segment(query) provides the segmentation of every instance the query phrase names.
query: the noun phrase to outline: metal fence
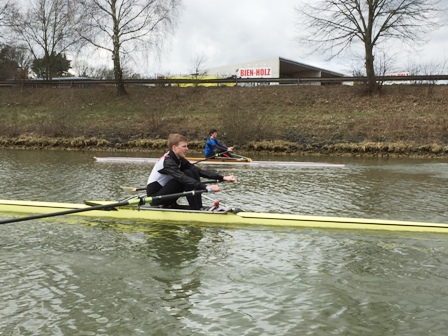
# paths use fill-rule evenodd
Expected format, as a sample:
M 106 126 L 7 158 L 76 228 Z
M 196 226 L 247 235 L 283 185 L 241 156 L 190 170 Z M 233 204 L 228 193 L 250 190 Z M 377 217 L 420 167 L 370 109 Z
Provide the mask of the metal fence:
M 237 86 L 280 85 L 336 85 L 346 83 L 351 83 L 356 84 L 363 83 L 367 83 L 367 77 L 334 77 L 330 78 L 314 77 L 304 77 L 302 78 L 237 78 L 215 79 L 171 79 L 167 78 L 159 79 L 128 79 L 124 80 L 126 85 L 134 85 L 152 87 L 176 87 L 199 86 Z M 70 78 L 70 79 L 59 78 L 51 80 L 38 80 L 34 79 L 24 80 L 10 80 L 0 81 L 0 87 L 13 87 L 17 86 L 36 87 L 85 87 L 108 86 L 115 86 L 115 80 L 79 79 Z M 386 83 L 419 84 L 447 84 L 448 79 L 448 75 L 420 75 L 416 76 L 377 76 L 375 81 Z

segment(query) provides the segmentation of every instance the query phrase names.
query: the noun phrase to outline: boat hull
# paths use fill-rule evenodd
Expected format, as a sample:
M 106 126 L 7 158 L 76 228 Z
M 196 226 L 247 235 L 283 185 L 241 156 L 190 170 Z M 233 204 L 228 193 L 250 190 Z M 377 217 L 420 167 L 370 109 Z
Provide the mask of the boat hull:
M 187 210 L 175 210 L 154 208 L 150 210 L 139 210 L 133 207 L 124 207 L 113 210 L 94 210 L 76 213 L 68 216 L 81 216 L 95 218 L 104 218 L 134 220 L 143 220 L 151 222 L 167 221 L 171 222 L 204 223 L 208 225 L 239 226 L 251 225 L 264 226 L 300 227 L 310 228 L 372 230 L 410 231 L 423 232 L 435 232 L 448 233 L 448 224 L 436 223 L 371 219 L 296 215 L 267 213 L 241 212 L 202 212 Z M 90 206 L 83 204 L 27 201 L 11 200 L 0 200 L 0 212 L 4 214 L 46 214 L 73 209 L 88 208 Z
M 193 163 L 196 162 L 213 162 L 232 163 L 244 163 L 242 162 L 248 163 L 252 162 L 252 158 L 245 158 L 219 157 L 204 159 L 206 158 L 186 157 L 186 159 Z
M 286 166 L 309 167 L 344 167 L 344 164 L 329 163 L 321 162 L 307 162 L 285 161 L 251 161 L 239 159 L 232 159 L 220 158 L 210 159 L 204 160 L 200 158 L 193 158 L 189 157 L 188 160 L 193 163 L 203 164 L 218 165 L 224 164 L 235 165 L 260 166 Z M 157 162 L 158 158 L 129 157 L 93 157 L 97 162 L 108 163 L 153 163 Z

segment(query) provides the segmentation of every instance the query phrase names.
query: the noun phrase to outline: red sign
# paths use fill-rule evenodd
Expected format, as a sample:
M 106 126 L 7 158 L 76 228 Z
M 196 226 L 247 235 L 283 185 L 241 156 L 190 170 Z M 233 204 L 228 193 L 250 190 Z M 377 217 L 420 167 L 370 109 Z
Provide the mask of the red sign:
M 389 73 L 385 75 L 387 76 L 403 77 L 410 76 L 410 72 L 403 72 L 399 73 Z
M 261 78 L 272 77 L 272 69 L 269 67 L 257 67 L 255 68 L 242 68 L 238 70 L 238 77 L 243 78 Z

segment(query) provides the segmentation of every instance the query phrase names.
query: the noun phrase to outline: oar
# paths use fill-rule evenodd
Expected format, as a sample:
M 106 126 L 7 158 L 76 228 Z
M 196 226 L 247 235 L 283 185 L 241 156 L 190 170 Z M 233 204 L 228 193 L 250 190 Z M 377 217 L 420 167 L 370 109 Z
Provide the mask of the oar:
M 175 199 L 181 197 L 192 196 L 196 194 L 200 194 L 208 191 L 205 190 L 193 190 L 179 193 L 164 195 L 149 197 L 141 197 L 111 204 L 97 205 L 85 208 L 81 208 L 68 210 L 45 214 L 33 215 L 24 217 L 5 220 L 0 221 L 0 224 L 5 224 L 37 219 L 58 216 L 90 211 L 97 210 L 103 210 L 116 207 L 132 205 L 143 205 L 147 203 L 150 203 L 154 200 L 162 200 Z
M 209 159 L 216 158 L 220 157 L 220 155 L 231 152 L 228 150 L 224 152 L 217 153 L 212 156 L 207 157 L 203 159 L 197 161 L 193 163 L 194 165 Z M 233 158 L 237 158 L 235 157 L 242 159 L 249 161 L 247 162 L 252 162 L 252 159 L 242 156 L 233 153 L 231 154 Z
M 235 154 L 232 154 L 234 158 L 240 159 L 244 159 L 248 161 L 248 162 L 252 162 L 252 159 L 250 158 Z
M 130 187 L 120 186 L 121 189 L 127 193 L 132 194 L 138 193 L 140 191 L 146 191 L 146 187 L 138 187 L 140 188 L 134 187 Z M 219 180 L 206 180 L 200 182 L 203 183 L 208 184 L 222 182 Z

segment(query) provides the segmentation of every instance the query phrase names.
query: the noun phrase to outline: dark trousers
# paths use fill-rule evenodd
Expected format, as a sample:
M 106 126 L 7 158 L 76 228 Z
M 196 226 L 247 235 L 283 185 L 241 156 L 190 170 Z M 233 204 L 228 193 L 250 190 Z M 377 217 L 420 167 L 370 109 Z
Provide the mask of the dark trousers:
M 148 196 L 155 196 L 171 194 L 178 193 L 186 191 L 192 191 L 191 187 L 188 187 L 173 179 L 168 182 L 168 183 L 155 193 L 151 195 L 148 194 Z M 202 201 L 201 194 L 186 197 L 191 210 L 197 210 L 201 209 L 202 205 Z M 167 200 L 154 200 L 150 205 L 157 206 L 161 205 L 166 206 L 175 206 L 177 199 L 171 199 Z M 186 170 L 182 172 L 191 177 L 195 179 L 195 180 L 200 181 L 200 176 L 196 171 L 190 170 Z
M 231 153 L 230 152 L 220 151 L 216 151 L 215 154 L 216 157 L 225 157 L 229 158 L 233 157 Z
M 228 157 L 229 158 L 233 156 L 229 153 L 224 153 L 219 155 L 221 157 Z

